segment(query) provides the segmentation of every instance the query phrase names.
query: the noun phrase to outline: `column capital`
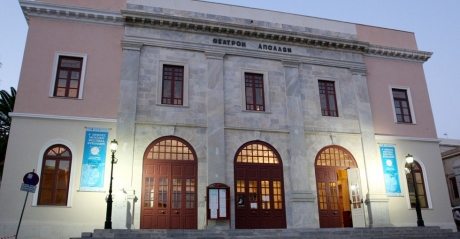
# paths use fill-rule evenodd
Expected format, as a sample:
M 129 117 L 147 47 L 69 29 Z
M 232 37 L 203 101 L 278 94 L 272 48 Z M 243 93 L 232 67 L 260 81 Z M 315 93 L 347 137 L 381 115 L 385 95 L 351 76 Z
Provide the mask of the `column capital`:
M 225 55 L 225 53 L 221 52 L 212 52 L 206 51 L 205 54 L 208 59 L 212 59 L 223 60 L 223 58 Z
M 350 70 L 352 74 L 352 75 L 356 75 L 365 76 L 367 75 L 367 69 L 365 68 L 350 68 Z
M 294 68 L 298 68 L 300 64 L 300 62 L 294 61 L 282 61 L 283 66 L 286 67 Z
M 127 50 L 140 51 L 141 47 L 142 49 L 143 43 L 131 42 L 123 40 L 121 42 L 122 48 L 123 50 Z

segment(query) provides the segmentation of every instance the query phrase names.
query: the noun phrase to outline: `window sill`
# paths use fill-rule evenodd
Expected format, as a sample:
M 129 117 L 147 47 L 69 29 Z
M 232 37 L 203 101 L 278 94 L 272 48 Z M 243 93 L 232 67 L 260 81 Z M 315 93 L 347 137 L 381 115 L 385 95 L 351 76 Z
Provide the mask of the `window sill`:
M 161 106 L 170 107 L 185 108 L 191 108 L 187 105 L 180 105 L 164 104 L 156 104 L 156 106 Z
M 262 111 L 248 110 L 242 110 L 242 112 L 249 113 L 254 113 L 267 114 L 271 114 L 271 112 L 267 111 Z
M 68 97 L 63 97 L 53 96 L 49 96 L 49 98 L 58 99 L 62 99 L 77 100 L 82 100 L 82 98 L 78 98 Z

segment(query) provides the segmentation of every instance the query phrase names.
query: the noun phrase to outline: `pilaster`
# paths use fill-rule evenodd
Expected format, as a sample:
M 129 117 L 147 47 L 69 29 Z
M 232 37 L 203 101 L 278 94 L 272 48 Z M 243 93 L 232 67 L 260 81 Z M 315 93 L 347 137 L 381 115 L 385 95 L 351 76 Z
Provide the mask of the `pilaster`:
M 226 53 L 214 52 L 206 52 L 207 62 L 207 95 L 206 99 L 207 111 L 207 145 L 208 185 L 214 183 L 225 183 L 226 178 L 225 157 L 224 119 L 224 99 L 223 66 L 223 58 Z
M 366 203 L 368 211 L 369 227 L 386 227 L 391 226 L 388 205 L 389 200 L 386 194 L 384 181 L 383 168 L 379 156 L 375 136 L 370 102 L 368 92 L 367 81 L 365 71 L 361 70 L 352 70 L 355 93 L 357 104 L 359 121 L 361 133 L 361 140 L 363 152 L 365 172 L 365 176 L 367 179 L 367 187 L 362 189 L 364 192 L 367 188 Z
M 304 124 L 300 87 L 299 72 L 299 62 L 282 62 L 284 67 L 284 74 L 286 86 L 287 120 L 289 127 L 289 146 L 290 158 L 283 161 L 283 165 L 289 165 L 289 180 L 292 191 L 286 198 L 292 206 L 286 208 L 287 218 L 287 225 L 292 228 L 303 228 L 307 225 L 312 225 L 316 224 L 310 212 L 314 211 L 313 204 L 316 198 L 309 188 L 308 178 L 306 176 L 306 154 Z
M 134 162 L 133 163 L 135 124 L 138 78 L 140 63 L 140 50 L 143 44 L 130 44 L 122 43 L 123 48 L 122 59 L 122 64 L 120 84 L 118 113 L 117 130 L 117 140 L 119 144 L 116 154 L 118 161 L 116 165 L 114 165 L 114 187 L 128 187 L 132 186 L 132 174 Z M 125 174 L 116 173 L 123 171 Z M 139 212 L 139 208 L 135 209 Z M 114 220 L 118 220 L 115 217 Z

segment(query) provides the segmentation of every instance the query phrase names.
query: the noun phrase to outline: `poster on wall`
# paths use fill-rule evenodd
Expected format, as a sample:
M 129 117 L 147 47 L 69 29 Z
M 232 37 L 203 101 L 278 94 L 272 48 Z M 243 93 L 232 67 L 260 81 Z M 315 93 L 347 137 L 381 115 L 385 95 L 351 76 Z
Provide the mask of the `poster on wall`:
M 397 163 L 394 145 L 382 144 L 380 146 L 380 150 L 383 168 L 384 178 L 387 196 L 402 196 Z
M 86 135 L 84 145 L 80 186 L 80 191 L 103 191 L 104 185 L 104 178 L 106 159 L 107 146 L 108 132 L 108 128 L 86 128 Z

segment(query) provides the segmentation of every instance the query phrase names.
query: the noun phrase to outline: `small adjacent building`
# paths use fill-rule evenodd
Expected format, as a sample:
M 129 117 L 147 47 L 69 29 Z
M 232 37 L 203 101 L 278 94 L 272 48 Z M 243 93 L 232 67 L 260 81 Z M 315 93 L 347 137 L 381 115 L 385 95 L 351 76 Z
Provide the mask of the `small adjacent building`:
M 460 140 L 455 139 L 451 139 L 445 138 L 446 139 L 441 139 L 440 143 L 440 147 L 441 155 L 445 173 L 446 181 L 448 188 L 451 205 L 453 207 L 460 206 L 459 186 L 460 178 Z
M 104 226 L 110 178 L 112 153 L 108 146 L 112 138 L 118 141 L 113 170 L 113 228 L 150 229 L 203 229 L 217 227 L 237 229 L 272 228 L 380 227 L 416 226 L 414 186 L 417 188 L 426 225 L 454 229 L 448 196 L 423 66 L 433 53 L 418 50 L 414 33 L 403 31 L 273 11 L 200 1 L 182 0 L 115 0 L 111 1 L 19 0 L 29 27 L 8 147 L 0 196 L 0 235 L 14 235 L 25 194 L 19 190 L 24 174 L 34 169 L 40 177 L 37 191 L 27 202 L 21 228 L 21 237 L 66 238 Z M 413 173 L 406 175 L 405 157 L 410 153 L 415 159 Z M 209 191 L 209 185 L 225 185 L 228 189 Z

